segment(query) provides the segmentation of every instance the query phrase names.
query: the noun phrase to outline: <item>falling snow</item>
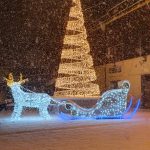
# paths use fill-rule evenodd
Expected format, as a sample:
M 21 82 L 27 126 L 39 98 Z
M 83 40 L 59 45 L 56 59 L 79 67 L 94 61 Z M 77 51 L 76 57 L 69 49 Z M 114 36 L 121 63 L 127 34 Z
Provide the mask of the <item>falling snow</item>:
M 54 80 L 57 76 L 64 36 L 69 14 L 69 10 L 72 5 L 71 0 L 57 0 L 53 1 L 33 0 L 32 1 L 26 0 L 20 1 L 16 0 L 12 1 L 1 0 L 0 5 L 0 15 L 1 19 L 0 26 L 0 49 L 1 53 L 0 62 L 0 67 L 2 67 L 0 74 L 0 78 L 2 83 L 2 77 L 7 75 L 10 71 L 14 72 L 18 75 L 20 71 L 33 82 L 28 86 L 39 91 L 43 90 L 53 96 L 54 90 L 54 84 L 51 84 L 51 80 Z M 82 7 L 88 39 L 92 56 L 94 61 L 94 66 L 97 66 L 101 64 L 139 56 L 147 54 L 150 54 L 149 48 L 150 22 L 149 4 L 145 5 L 139 9 L 111 23 L 103 31 L 99 25 L 99 24 L 104 21 L 103 16 L 106 14 L 112 15 L 119 8 L 113 9 L 114 6 L 123 0 L 110 1 L 106 0 L 101 1 L 97 0 L 81 0 Z M 40 76 L 42 79 L 38 85 L 36 79 Z M 46 80 L 49 80 L 50 84 L 46 85 Z M 126 4 L 121 8 L 127 7 Z M 137 1 L 138 0 L 133 0 L 132 3 Z M 43 89 L 42 86 L 46 87 Z
M 29 78 L 29 82 L 23 86 L 35 92 L 44 92 L 53 95 L 55 90 L 55 84 L 58 72 L 62 51 L 66 28 L 69 17 L 70 8 L 76 5 L 70 0 L 15 0 L 11 1 L 7 0 L 0 0 L 0 149 L 5 150 L 34 150 L 81 150 L 79 149 L 93 150 L 150 150 L 150 112 L 141 111 L 133 120 L 71 120 L 67 121 L 54 117 L 47 121 L 43 120 L 28 109 L 29 116 L 24 113 L 22 121 L 16 122 L 10 122 L 11 110 L 1 111 L 1 109 L 6 106 L 5 103 L 10 103 L 8 107 L 12 108 L 12 97 L 10 93 L 10 89 L 7 87 L 3 77 L 7 77 L 8 73 L 13 72 L 16 81 L 20 73 L 23 73 L 24 78 Z M 84 24 L 87 34 L 87 38 L 90 48 L 89 54 L 91 55 L 94 63 L 97 78 L 97 82 L 103 91 L 106 86 L 106 72 L 98 66 L 108 63 L 115 63 L 119 61 L 142 56 L 143 59 L 132 63 L 129 76 L 134 78 L 131 86 L 132 90 L 132 94 L 137 94 L 142 87 L 137 88 L 137 82 L 141 84 L 141 80 L 135 80 L 142 76 L 137 70 L 141 69 L 142 74 L 149 74 L 149 63 L 145 64 L 150 57 L 146 56 L 150 54 L 150 9 L 149 2 L 134 0 L 81 0 L 82 10 L 84 20 Z M 149 91 L 147 95 L 145 93 L 149 86 L 149 77 L 145 75 L 142 79 L 145 88 L 144 95 L 147 99 L 143 102 L 142 107 L 150 107 L 149 96 Z M 120 18 L 118 12 L 124 10 L 132 10 L 137 7 L 132 7 L 132 3 L 138 3 L 139 8 L 133 11 L 126 11 L 122 13 Z M 84 105 L 94 105 L 96 101 L 83 102 Z M 68 31 L 68 34 L 79 34 L 76 32 Z M 120 68 L 117 68 L 118 73 L 122 71 Z M 111 68 L 110 72 L 117 71 Z M 115 77 L 115 80 L 121 79 Z M 128 67 L 130 68 L 130 63 Z

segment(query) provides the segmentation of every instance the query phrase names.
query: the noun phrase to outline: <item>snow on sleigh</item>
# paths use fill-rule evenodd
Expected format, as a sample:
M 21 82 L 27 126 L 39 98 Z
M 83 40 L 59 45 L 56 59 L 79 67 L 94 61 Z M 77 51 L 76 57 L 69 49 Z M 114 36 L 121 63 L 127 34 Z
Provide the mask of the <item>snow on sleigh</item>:
M 132 118 L 136 113 L 140 105 L 140 99 L 139 99 L 134 107 L 134 109 L 129 113 L 130 110 L 133 102 L 133 97 L 131 97 L 127 107 L 127 101 L 128 93 L 130 89 L 130 85 L 129 81 L 125 80 L 126 81 L 122 81 L 119 89 L 117 89 L 109 90 L 102 94 L 102 95 L 95 105 L 91 108 L 84 108 L 78 105 L 74 102 L 70 100 L 65 101 L 63 102 L 66 110 L 68 110 L 68 113 L 65 113 L 61 112 L 60 117 L 62 117 L 64 119 L 91 119 L 89 118 L 98 119 L 119 119 Z

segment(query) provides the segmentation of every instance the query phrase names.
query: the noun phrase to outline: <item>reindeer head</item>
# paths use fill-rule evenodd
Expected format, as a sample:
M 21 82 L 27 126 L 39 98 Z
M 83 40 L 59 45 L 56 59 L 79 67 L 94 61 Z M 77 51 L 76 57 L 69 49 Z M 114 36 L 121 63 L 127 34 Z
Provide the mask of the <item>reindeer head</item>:
M 3 78 L 6 80 L 7 84 L 7 86 L 11 87 L 11 85 L 12 87 L 14 83 L 22 84 L 26 82 L 27 81 L 29 80 L 27 79 L 23 79 L 23 76 L 21 72 L 20 74 L 20 78 L 18 82 L 15 82 L 13 76 L 13 75 L 14 74 L 10 73 L 9 72 L 8 79 L 7 78 Z

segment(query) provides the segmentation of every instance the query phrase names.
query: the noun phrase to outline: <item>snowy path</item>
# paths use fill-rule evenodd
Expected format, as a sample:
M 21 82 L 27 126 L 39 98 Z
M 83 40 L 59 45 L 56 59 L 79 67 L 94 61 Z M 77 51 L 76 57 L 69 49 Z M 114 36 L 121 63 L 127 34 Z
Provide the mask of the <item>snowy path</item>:
M 65 121 L 52 118 L 52 120 L 44 121 L 39 118 L 36 120 L 32 117 L 28 122 L 26 117 L 22 121 L 16 122 L 11 122 L 5 117 L 0 116 L 0 150 L 60 150 L 150 150 L 150 112 L 140 112 L 136 117 L 131 120 L 77 120 Z

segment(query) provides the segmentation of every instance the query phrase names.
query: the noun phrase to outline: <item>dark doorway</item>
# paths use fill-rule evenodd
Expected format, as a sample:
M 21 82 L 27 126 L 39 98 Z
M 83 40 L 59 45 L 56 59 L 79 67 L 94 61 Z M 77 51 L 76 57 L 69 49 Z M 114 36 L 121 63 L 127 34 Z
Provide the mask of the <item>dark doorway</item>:
M 142 96 L 142 107 L 145 108 L 150 108 L 150 74 L 146 74 L 148 75 L 142 75 L 141 78 L 141 82 Z
M 117 80 L 115 81 L 110 81 L 110 85 L 109 89 L 115 89 L 120 88 L 118 86 L 118 82 L 121 80 Z

